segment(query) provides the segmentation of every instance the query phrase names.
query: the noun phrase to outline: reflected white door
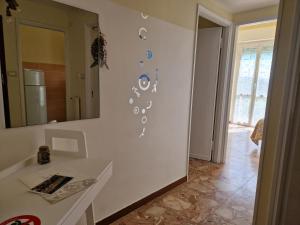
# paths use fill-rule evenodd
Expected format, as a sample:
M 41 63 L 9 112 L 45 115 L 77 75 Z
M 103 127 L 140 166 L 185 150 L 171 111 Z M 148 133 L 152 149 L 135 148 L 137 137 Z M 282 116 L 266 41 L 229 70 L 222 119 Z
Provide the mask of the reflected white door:
M 26 111 L 26 125 L 30 126 L 31 125 L 47 124 L 47 114 L 46 93 L 46 87 L 44 86 L 25 86 L 25 91 Z
M 218 78 L 222 33 L 222 27 L 217 27 L 213 28 L 200 29 L 198 32 L 196 64 L 194 82 L 193 105 L 191 131 L 190 157 L 211 161 L 213 142 L 213 134 L 216 98 Z

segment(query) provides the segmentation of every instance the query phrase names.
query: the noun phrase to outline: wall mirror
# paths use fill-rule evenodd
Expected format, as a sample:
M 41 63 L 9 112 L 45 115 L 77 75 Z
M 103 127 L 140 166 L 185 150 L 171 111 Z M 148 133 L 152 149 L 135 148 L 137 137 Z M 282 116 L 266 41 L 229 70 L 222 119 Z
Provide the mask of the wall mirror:
M 92 45 L 99 35 L 98 14 L 49 0 L 17 0 L 20 10 L 11 12 L 13 16 L 7 16 L 6 4 L 4 0 L 0 2 L 1 21 L 0 44 L 3 102 L 2 106 L 4 114 L 5 127 L 10 128 L 93 118 L 98 118 L 100 109 L 99 88 L 99 67 L 91 51 Z

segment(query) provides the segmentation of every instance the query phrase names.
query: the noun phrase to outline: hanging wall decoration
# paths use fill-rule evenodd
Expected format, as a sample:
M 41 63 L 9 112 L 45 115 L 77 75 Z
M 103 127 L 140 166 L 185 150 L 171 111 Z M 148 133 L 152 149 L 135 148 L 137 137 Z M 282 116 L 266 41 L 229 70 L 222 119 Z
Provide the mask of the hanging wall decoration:
M 20 12 L 21 10 L 19 6 L 19 5 L 16 0 L 5 0 L 6 4 L 7 4 L 6 9 L 6 14 L 8 23 L 9 22 L 11 22 L 12 18 L 12 11 L 16 11 Z
M 146 126 L 149 120 L 149 113 L 153 106 L 153 102 L 151 98 L 152 94 L 157 93 L 158 85 L 159 69 L 154 67 L 151 71 L 145 71 L 145 64 L 149 64 L 151 66 L 154 55 L 153 51 L 149 48 L 144 49 L 145 55 L 138 60 L 138 64 L 140 69 L 140 73 L 141 74 L 137 75 L 136 83 L 131 89 L 131 94 L 129 98 L 129 103 L 132 107 L 132 111 L 134 116 L 138 119 L 139 123 L 138 132 L 138 137 L 141 138 L 146 135 Z M 140 40 L 146 43 L 148 42 L 147 36 L 148 30 L 144 27 L 140 27 L 138 30 L 138 36 Z M 149 16 L 141 12 L 141 18 L 144 20 L 148 20 Z
M 149 17 L 149 15 L 147 15 L 142 12 L 141 13 L 141 17 L 144 19 L 148 19 Z
M 142 27 L 140 29 L 139 27 L 138 35 L 139 33 L 139 38 L 142 40 L 147 40 L 147 39 L 146 35 L 148 31 L 147 30 L 146 28 Z
M 91 54 L 93 58 L 94 61 L 90 67 L 94 67 L 98 65 L 102 68 L 104 66 L 107 68 L 105 69 L 109 69 L 107 62 L 107 50 L 106 48 L 107 42 L 104 37 L 104 34 L 100 31 L 98 36 L 93 42 L 91 48 Z
M 153 58 L 153 53 L 151 49 L 147 49 L 146 52 L 146 56 L 148 60 L 152 60 Z

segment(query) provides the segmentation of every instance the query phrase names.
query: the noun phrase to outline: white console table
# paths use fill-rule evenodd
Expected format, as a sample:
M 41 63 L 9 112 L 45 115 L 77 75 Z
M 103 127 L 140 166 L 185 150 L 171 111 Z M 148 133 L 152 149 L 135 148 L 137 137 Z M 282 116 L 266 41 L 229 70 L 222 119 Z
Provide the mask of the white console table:
M 0 224 L 10 218 L 21 215 L 33 215 L 39 217 L 42 225 L 75 225 L 80 219 L 82 215 L 86 212 L 87 221 L 88 225 L 94 225 L 93 201 L 112 175 L 112 162 L 99 159 L 91 159 L 70 157 L 52 156 L 51 163 L 44 165 L 40 165 L 36 163 L 36 158 L 28 159 L 26 163 L 21 163 L 25 167 L 16 166 L 17 170 L 14 172 L 10 172 L 14 169 L 9 169 L 10 174 L 5 177 L 0 179 Z M 87 189 L 71 196 L 55 204 L 51 204 L 38 195 L 33 193 L 28 192 L 28 188 L 19 179 L 20 177 L 45 169 L 58 166 L 64 166 L 78 171 L 89 176 L 91 178 L 96 178 L 97 182 Z M 7 170 L 3 172 L 7 175 Z

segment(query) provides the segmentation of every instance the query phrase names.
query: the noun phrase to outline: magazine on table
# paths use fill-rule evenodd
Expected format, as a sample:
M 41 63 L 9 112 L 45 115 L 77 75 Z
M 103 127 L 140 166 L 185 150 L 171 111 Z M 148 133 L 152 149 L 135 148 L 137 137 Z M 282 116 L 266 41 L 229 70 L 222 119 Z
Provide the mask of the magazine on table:
M 39 195 L 49 202 L 51 203 L 55 203 L 75 194 L 89 187 L 97 181 L 96 179 L 90 178 L 84 175 L 72 170 L 68 169 L 53 169 L 51 168 L 49 169 L 25 176 L 19 179 L 29 188 L 30 193 L 31 192 Z

